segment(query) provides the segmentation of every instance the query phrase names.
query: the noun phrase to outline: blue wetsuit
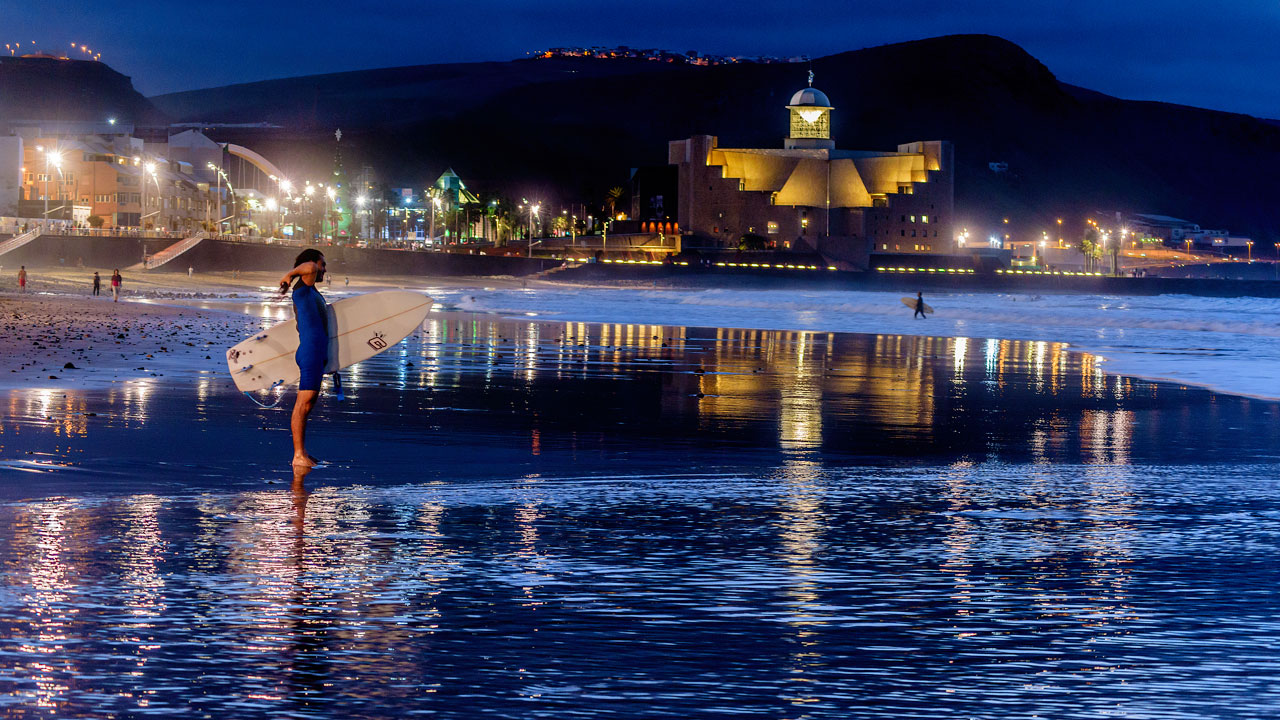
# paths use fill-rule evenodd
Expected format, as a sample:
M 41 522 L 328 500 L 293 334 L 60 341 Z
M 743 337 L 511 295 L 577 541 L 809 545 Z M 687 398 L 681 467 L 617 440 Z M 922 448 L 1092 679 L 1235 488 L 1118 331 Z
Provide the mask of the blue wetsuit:
M 301 371 L 299 386 L 299 390 L 308 390 L 319 391 L 328 353 L 329 337 L 326 307 L 326 302 L 321 294 L 315 287 L 299 282 L 293 291 L 292 295 L 299 336 L 299 346 L 294 357 Z

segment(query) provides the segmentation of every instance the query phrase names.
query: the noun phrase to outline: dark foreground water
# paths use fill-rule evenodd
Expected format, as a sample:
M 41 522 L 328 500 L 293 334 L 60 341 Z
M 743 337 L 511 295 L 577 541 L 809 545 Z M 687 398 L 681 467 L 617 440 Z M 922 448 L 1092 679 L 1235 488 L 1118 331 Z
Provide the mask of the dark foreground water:
M 217 372 L 150 379 L 90 393 L 35 389 L 7 393 L 0 428 L 0 715 L 7 717 L 391 717 L 1134 718 L 1270 718 L 1280 712 L 1280 572 L 1274 559 L 1280 542 L 1279 417 L 1273 403 L 1102 375 L 1093 359 L 1044 343 L 515 322 L 433 315 L 423 334 L 348 376 L 348 400 L 316 411 L 312 451 L 331 462 L 303 477 L 290 473 L 286 412 L 255 409 Z

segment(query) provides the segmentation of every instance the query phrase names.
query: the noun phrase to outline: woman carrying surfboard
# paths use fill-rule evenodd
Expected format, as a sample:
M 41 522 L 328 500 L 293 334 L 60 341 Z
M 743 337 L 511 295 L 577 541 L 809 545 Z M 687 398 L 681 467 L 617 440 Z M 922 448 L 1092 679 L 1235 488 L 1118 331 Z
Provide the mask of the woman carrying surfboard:
M 327 264 L 322 253 L 315 249 L 306 249 L 296 257 L 294 268 L 280 280 L 280 293 L 284 293 L 293 285 L 292 298 L 297 324 L 299 345 L 294 357 L 300 371 L 299 389 L 291 419 L 291 427 L 294 453 L 292 463 L 296 466 L 314 466 L 319 462 L 304 449 L 307 420 L 315 405 L 328 355 L 329 335 L 325 300 L 315 285 L 323 279 Z

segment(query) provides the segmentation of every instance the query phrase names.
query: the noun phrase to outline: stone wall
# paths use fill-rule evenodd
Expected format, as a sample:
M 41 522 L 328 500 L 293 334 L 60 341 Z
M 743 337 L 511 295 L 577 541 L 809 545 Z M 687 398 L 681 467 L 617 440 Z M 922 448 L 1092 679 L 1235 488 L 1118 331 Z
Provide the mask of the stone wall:
M 333 274 L 456 276 L 528 275 L 561 266 L 563 261 L 537 258 L 502 257 L 414 251 L 331 246 L 321 248 Z M 109 237 L 43 236 L 27 245 L 0 257 L 0 265 L 58 266 L 75 267 L 81 264 L 90 269 L 126 268 L 141 262 L 144 253 L 156 253 L 178 240 Z M 206 239 L 189 252 L 151 273 L 185 273 L 189 266 L 203 272 L 240 270 L 282 272 L 290 267 L 302 248 Z

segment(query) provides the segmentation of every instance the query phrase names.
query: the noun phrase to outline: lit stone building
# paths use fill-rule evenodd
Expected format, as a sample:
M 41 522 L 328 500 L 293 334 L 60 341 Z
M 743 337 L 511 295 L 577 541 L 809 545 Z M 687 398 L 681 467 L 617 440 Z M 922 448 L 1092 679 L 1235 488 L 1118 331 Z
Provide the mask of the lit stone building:
M 830 134 L 832 105 L 823 93 L 809 86 L 795 93 L 788 105 L 789 133 L 782 149 L 719 148 L 716 136 L 702 135 L 669 143 L 669 163 L 678 166 L 678 219 L 686 247 L 736 248 L 743 234 L 763 235 L 770 246 L 780 249 L 815 250 L 844 267 L 868 268 L 874 254 L 950 253 L 955 249 L 951 227 L 953 211 L 954 164 L 952 144 L 945 141 L 924 141 L 899 145 L 896 152 L 837 150 Z

